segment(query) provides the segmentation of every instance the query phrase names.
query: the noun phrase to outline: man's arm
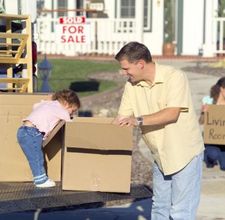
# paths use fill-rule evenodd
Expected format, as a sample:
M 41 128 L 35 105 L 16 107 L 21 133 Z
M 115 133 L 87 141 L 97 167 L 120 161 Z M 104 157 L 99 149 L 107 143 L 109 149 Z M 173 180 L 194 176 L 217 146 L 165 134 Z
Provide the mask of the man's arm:
M 165 125 L 169 124 L 174 123 L 178 120 L 180 114 L 181 108 L 177 107 L 169 107 L 171 108 L 166 108 L 157 112 L 152 114 L 140 116 L 143 118 L 143 122 L 142 124 L 143 126 L 150 125 L 154 126 L 157 125 Z M 121 126 L 138 126 L 138 123 L 137 118 L 136 118 L 133 116 L 129 117 L 119 116 L 117 118 L 117 123 Z

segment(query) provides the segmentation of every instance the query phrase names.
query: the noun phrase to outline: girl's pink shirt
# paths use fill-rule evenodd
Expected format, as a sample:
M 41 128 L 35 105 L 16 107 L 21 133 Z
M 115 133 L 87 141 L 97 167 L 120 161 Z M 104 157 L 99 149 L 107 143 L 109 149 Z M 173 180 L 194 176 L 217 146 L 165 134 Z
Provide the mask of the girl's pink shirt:
M 52 101 L 45 101 L 43 100 L 39 103 L 37 103 L 33 105 L 33 110 L 29 116 L 22 120 L 24 121 L 29 120 L 32 124 L 36 126 L 37 129 L 41 132 L 45 132 L 45 136 L 46 138 L 49 133 L 56 125 L 59 121 L 60 120 L 71 121 L 69 112 L 56 100 Z

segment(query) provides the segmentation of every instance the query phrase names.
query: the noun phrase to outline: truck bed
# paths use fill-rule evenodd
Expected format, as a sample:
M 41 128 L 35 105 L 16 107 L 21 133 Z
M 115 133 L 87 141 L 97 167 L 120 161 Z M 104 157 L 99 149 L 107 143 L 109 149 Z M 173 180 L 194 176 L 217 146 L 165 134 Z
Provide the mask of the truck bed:
M 152 192 L 147 186 L 141 185 L 131 186 L 131 193 L 117 193 L 97 192 L 65 191 L 61 190 L 61 182 L 57 182 L 56 187 L 50 188 L 37 188 L 30 182 L 17 183 L 7 182 L 0 182 L 0 214 L 3 213 L 16 212 L 32 210 L 41 209 L 72 206 L 99 203 L 104 203 L 123 200 L 126 201 L 131 201 L 137 199 L 148 198 L 152 196 Z

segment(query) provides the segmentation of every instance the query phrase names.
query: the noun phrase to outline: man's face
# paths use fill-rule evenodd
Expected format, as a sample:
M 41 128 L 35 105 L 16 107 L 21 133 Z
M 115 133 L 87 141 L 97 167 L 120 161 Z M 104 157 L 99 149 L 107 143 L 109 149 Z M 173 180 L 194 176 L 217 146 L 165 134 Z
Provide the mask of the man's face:
M 122 74 L 127 76 L 128 77 L 130 82 L 132 83 L 136 83 L 142 80 L 143 80 L 142 72 L 143 66 L 142 62 L 141 61 L 137 61 L 132 63 L 128 62 L 128 60 L 124 59 L 120 61 L 121 71 Z

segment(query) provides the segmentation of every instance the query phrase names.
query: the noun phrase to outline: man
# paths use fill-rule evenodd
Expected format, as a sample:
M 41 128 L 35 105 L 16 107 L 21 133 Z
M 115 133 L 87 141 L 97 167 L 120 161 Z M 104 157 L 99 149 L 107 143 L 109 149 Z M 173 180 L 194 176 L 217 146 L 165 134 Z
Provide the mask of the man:
M 193 107 L 187 78 L 185 74 L 181 71 L 168 66 L 164 66 L 153 62 L 150 52 L 146 46 L 137 42 L 130 42 L 121 49 L 115 57 L 120 64 L 123 74 L 129 76 L 122 98 L 116 122 L 122 126 L 139 126 L 142 131 L 143 138 L 151 151 L 155 162 L 153 165 L 153 191 L 152 220 L 175 219 L 190 220 L 194 220 L 200 196 L 200 186 L 202 170 L 202 153 L 204 149 L 202 137 L 196 115 Z

